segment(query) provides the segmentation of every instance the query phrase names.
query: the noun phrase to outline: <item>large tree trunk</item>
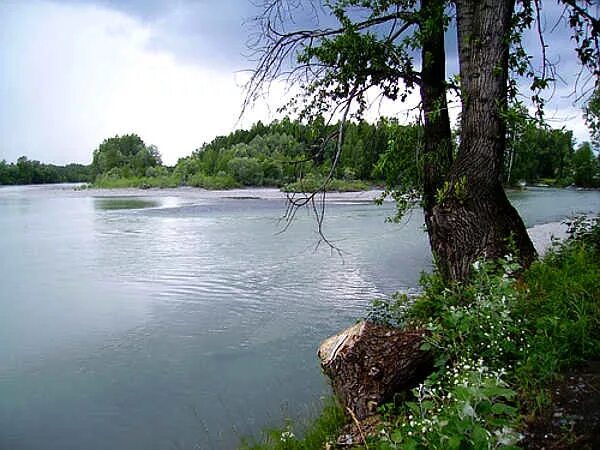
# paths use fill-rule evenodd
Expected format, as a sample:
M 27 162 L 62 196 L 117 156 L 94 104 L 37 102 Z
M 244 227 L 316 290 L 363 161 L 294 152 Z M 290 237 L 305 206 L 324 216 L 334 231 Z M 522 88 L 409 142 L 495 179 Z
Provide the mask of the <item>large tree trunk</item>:
M 445 0 L 423 0 L 421 4 L 421 15 L 425 19 L 421 21 L 422 45 L 421 53 L 422 63 L 420 92 L 422 101 L 423 115 L 423 205 L 425 221 L 435 259 L 439 262 L 440 258 L 436 253 L 436 240 L 443 239 L 443 235 L 436 230 L 436 224 L 433 220 L 433 213 L 436 202 L 436 193 L 442 186 L 452 162 L 452 139 L 446 94 L 447 90 L 446 83 L 444 29 L 439 25 L 443 23 Z
M 508 39 L 514 0 L 456 0 L 462 105 L 462 121 L 459 150 L 444 184 L 438 185 L 435 195 L 435 204 L 429 211 L 427 221 L 433 253 L 438 267 L 445 278 L 452 280 L 463 280 L 468 277 L 473 262 L 479 258 L 497 258 L 511 251 L 513 245 L 523 266 L 529 265 L 536 255 L 522 220 L 507 198 L 501 183 L 502 166 L 506 141 L 506 130 L 502 112 L 506 107 L 508 68 Z

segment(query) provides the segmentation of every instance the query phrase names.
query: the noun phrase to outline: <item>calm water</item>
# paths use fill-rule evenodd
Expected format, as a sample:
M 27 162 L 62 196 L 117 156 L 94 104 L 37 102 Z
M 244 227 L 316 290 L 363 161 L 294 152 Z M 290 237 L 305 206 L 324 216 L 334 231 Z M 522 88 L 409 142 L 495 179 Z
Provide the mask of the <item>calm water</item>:
M 355 201 L 335 201 L 328 206 L 326 230 L 344 252 L 343 259 L 323 247 L 313 250 L 317 240 L 311 215 L 300 213 L 294 226 L 284 234 L 276 234 L 285 203 L 273 192 L 265 191 L 271 199 L 226 198 L 187 189 L 113 197 L 101 192 L 77 192 L 69 187 L 0 187 L 0 449 L 105 449 L 234 448 L 240 437 L 281 422 L 283 417 L 309 417 L 317 411 L 320 396 L 328 392 L 315 355 L 318 342 L 361 317 L 370 299 L 401 289 L 415 288 L 420 272 L 431 267 L 421 215 L 416 211 L 402 226 L 383 223 L 393 207 Z M 544 190 L 510 194 L 529 226 L 561 219 L 574 212 L 600 212 L 600 192 Z

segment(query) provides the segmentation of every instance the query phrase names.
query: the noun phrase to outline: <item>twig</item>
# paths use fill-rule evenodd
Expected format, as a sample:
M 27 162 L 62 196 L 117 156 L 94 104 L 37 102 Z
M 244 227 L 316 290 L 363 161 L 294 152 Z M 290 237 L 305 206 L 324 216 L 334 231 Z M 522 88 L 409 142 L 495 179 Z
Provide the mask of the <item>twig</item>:
M 360 435 L 363 441 L 366 450 L 370 450 L 369 449 L 366 439 L 365 434 L 364 434 L 359 421 L 352 410 L 348 407 L 346 407 L 346 409 L 355 423 L 358 429 Z

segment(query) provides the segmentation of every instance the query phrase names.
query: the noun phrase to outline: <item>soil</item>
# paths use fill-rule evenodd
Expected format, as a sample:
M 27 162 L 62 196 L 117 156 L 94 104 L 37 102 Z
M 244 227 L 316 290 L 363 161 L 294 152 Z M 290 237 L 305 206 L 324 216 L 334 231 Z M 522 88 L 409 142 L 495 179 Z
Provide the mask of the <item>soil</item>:
M 565 374 L 561 381 L 557 382 L 552 389 L 552 404 L 543 415 L 536 417 L 529 425 L 524 433 L 525 438 L 519 445 L 526 449 L 542 450 L 600 449 L 600 361 L 595 361 Z

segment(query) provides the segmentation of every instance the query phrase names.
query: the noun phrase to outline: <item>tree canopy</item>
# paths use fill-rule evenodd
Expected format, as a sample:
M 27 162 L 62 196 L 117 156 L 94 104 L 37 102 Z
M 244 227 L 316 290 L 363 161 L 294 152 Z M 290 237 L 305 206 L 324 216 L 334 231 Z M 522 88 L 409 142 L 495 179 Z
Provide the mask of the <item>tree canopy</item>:
M 24 156 L 20 156 L 15 163 L 8 163 L 4 160 L 0 160 L 0 185 L 38 184 L 76 182 L 87 182 L 92 181 L 92 174 L 89 166 L 75 163 L 62 166 L 51 164 L 45 164 L 35 160 L 31 160 Z
M 162 164 L 160 153 L 156 147 L 152 145 L 147 146 L 139 136 L 135 134 L 129 134 L 105 139 L 94 152 L 92 166 L 97 174 L 106 173 L 112 171 L 117 173 L 121 176 L 144 176 L 147 169 L 158 166 Z

